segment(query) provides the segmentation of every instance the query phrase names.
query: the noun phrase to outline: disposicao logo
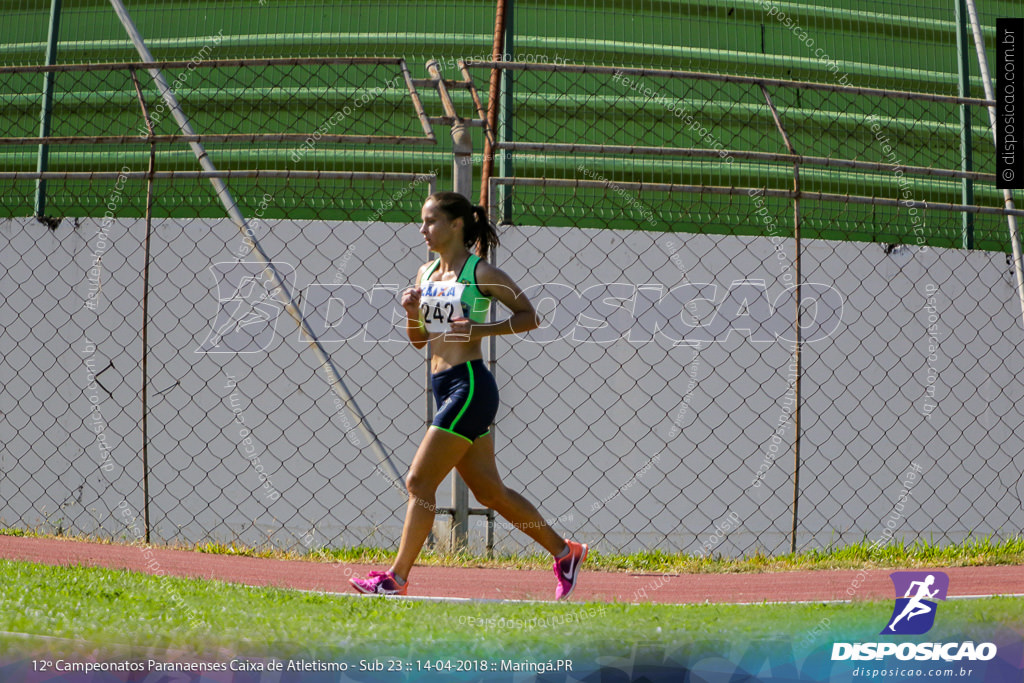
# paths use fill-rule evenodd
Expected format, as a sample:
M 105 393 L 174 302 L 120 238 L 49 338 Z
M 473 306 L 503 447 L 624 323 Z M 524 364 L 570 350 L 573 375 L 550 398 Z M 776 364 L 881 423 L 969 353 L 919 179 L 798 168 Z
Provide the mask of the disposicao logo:
M 937 600 L 946 600 L 949 586 L 949 578 L 944 572 L 895 572 L 889 575 L 894 585 L 896 597 L 893 611 L 880 635 L 920 635 L 929 631 L 934 624 L 937 608 Z M 976 644 L 972 641 L 940 643 L 934 642 L 901 642 L 834 643 L 831 657 L 832 661 L 851 660 L 881 660 L 894 655 L 898 660 L 937 661 L 989 661 L 997 655 L 996 644 L 985 642 Z
M 949 586 L 949 578 L 944 572 L 894 572 L 890 576 L 896 592 L 895 607 L 887 625 L 881 632 L 882 635 L 896 634 L 903 635 L 919 635 L 928 632 L 934 624 L 937 608 L 937 600 L 946 600 Z

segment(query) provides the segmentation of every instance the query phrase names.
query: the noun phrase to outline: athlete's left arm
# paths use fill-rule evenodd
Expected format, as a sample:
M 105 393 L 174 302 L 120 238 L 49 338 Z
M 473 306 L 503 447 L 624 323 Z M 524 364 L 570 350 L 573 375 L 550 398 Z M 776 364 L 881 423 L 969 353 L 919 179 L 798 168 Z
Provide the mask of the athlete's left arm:
M 503 271 L 484 261 L 479 261 L 476 271 L 477 286 L 482 293 L 497 300 L 511 311 L 511 316 L 503 320 L 493 322 L 475 323 L 465 318 L 452 321 L 452 334 L 469 335 L 470 340 L 480 339 L 487 336 L 523 333 L 537 328 L 540 324 L 540 320 L 532 304 L 516 283 Z

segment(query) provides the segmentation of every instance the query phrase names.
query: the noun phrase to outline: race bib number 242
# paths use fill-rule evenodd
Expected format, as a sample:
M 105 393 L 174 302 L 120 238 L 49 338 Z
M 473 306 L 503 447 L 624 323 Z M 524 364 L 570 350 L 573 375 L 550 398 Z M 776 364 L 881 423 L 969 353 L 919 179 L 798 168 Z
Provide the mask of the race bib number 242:
M 431 281 L 422 287 L 420 303 L 421 316 L 429 333 L 445 333 L 451 331 L 451 320 L 463 317 L 463 313 L 461 301 L 465 284 L 455 282 L 439 282 Z

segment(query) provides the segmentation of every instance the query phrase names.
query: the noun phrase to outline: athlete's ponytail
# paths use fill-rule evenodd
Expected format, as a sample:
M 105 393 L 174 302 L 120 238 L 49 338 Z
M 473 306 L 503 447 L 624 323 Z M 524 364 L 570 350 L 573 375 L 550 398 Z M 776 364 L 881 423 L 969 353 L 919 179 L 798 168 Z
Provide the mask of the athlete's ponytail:
M 471 251 L 475 251 L 482 258 L 487 259 L 491 250 L 499 244 L 499 240 L 496 228 L 489 220 L 486 211 L 483 207 L 474 205 L 464 196 L 455 192 L 444 191 L 435 193 L 430 197 L 451 221 L 457 218 L 463 218 L 463 237 L 465 246 Z

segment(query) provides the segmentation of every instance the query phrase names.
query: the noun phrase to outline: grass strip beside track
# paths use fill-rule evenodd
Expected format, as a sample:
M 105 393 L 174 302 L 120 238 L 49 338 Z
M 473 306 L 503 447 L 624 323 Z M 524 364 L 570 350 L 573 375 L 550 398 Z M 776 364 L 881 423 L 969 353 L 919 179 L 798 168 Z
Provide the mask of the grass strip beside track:
M 731 573 L 833 569 L 943 567 L 1009 565 L 1024 565 L 1024 535 L 1001 540 L 984 537 L 973 538 L 956 545 L 941 545 L 923 541 L 911 543 L 894 542 L 880 547 L 865 541 L 844 546 L 773 556 L 757 552 L 739 559 L 668 552 L 657 550 L 627 554 L 606 554 L 593 547 L 587 561 L 587 571 L 605 571 L 675 573 Z M 396 552 L 374 547 L 326 548 L 300 553 L 268 547 L 256 547 L 233 543 L 204 543 L 192 545 L 171 545 L 159 547 L 213 554 L 263 558 L 368 564 L 388 564 L 394 557 Z M 471 553 L 444 553 L 425 550 L 417 561 L 417 565 L 432 566 L 477 567 L 527 569 L 549 569 L 551 564 L 550 556 L 543 554 L 505 554 L 491 558 Z M 132 544 L 129 539 L 106 539 L 83 536 L 54 535 L 36 531 L 0 527 L 0 535 L 74 539 L 84 541 Z
M 785 639 L 808 651 L 852 632 L 876 633 L 892 609 L 892 601 L 833 604 L 686 605 L 574 603 L 452 603 L 311 593 L 96 568 L 51 566 L 0 560 L 0 633 L 0 655 L 54 652 L 69 655 L 69 651 L 121 653 L 153 647 L 190 656 L 221 658 L 234 655 L 287 657 L 302 656 L 329 657 L 350 653 L 403 657 L 495 657 L 495 642 L 505 656 L 629 656 L 635 647 L 671 648 L 681 643 L 710 640 L 740 643 L 763 639 Z M 942 618 L 929 635 L 930 641 L 955 636 L 956 629 L 968 627 L 975 642 L 1003 624 L 1021 630 L 1024 598 L 1003 597 L 952 601 L 942 605 Z M 38 639 L 10 634 L 37 634 Z

